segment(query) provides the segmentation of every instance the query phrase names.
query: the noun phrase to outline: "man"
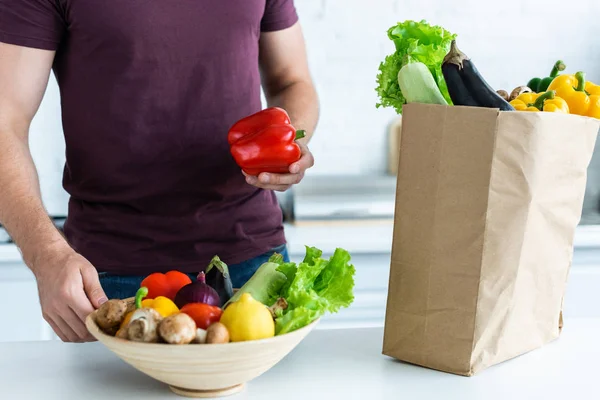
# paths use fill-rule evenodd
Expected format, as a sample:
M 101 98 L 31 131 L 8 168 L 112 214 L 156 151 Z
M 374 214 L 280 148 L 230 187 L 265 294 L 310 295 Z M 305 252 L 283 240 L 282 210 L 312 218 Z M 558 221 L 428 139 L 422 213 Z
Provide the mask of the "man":
M 146 0 L 0 0 L 0 220 L 22 252 L 23 258 L 36 277 L 43 316 L 63 341 L 77 342 L 91 340 L 84 326 L 85 317 L 108 298 L 132 295 L 143 277 L 154 271 L 180 270 L 193 275 L 204 268 L 215 254 L 230 265 L 235 287 L 244 283 L 272 251 L 285 251 L 282 216 L 273 191 L 282 191 L 299 182 L 314 162 L 307 145 L 318 119 L 317 97 L 309 74 L 302 35 L 293 0 Z M 227 131 L 234 122 L 261 109 L 260 94 L 261 82 L 269 105 L 287 109 L 295 128 L 308 131 L 302 142 L 303 158 L 291 165 L 289 174 L 266 174 L 245 177 L 228 152 Z M 28 147 L 28 129 L 43 96 L 52 69 L 60 88 L 66 155 L 63 184 L 71 197 L 63 237 L 51 223 L 41 201 L 37 176 Z

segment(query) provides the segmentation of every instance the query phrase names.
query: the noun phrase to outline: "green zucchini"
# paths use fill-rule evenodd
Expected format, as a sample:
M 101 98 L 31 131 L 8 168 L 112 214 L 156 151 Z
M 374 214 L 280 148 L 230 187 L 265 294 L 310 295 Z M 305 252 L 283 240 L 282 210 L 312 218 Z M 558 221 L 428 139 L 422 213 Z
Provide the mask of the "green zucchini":
M 448 105 L 448 103 L 442 94 L 434 79 L 432 74 L 426 65 L 420 62 L 409 62 L 401 68 L 398 74 L 398 82 L 402 93 L 408 103 L 424 103 L 431 104 Z

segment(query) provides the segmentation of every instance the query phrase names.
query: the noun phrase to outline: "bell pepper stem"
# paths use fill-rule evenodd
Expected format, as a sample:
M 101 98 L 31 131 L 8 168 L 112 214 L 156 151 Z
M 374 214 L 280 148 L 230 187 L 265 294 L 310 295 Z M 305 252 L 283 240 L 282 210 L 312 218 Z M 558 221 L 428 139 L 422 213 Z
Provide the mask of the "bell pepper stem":
M 304 130 L 297 130 L 296 133 L 295 140 L 301 139 L 305 137 L 306 135 L 306 131 Z
M 138 309 L 142 308 L 142 299 L 148 295 L 148 288 L 146 287 L 142 287 L 140 288 L 139 288 L 135 296 L 135 303 L 136 309 Z
M 578 81 L 578 85 L 576 89 L 576 91 L 578 91 L 583 92 L 585 89 L 585 83 L 586 85 L 585 77 L 585 73 L 581 71 L 580 71 L 576 73 L 575 76 Z
M 555 93 L 557 93 L 553 90 L 540 95 L 532 105 L 538 109 L 538 110 L 543 111 L 544 102 L 547 100 L 550 100 L 555 98 Z
M 560 60 L 556 62 L 549 76 L 552 78 L 555 78 L 558 74 L 560 72 L 565 70 L 566 68 L 566 66 L 562 60 Z

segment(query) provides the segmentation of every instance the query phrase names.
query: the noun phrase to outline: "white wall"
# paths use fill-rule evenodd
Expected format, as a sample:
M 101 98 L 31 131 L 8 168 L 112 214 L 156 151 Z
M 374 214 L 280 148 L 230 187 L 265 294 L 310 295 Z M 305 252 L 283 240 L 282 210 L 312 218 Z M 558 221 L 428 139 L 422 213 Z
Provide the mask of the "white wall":
M 32 155 L 38 171 L 43 199 L 45 205 L 51 215 L 66 215 L 68 196 L 62 187 L 62 174 L 65 161 L 65 143 L 62 134 L 62 126 L 60 112 L 60 99 L 58 87 L 53 75 L 52 75 L 42 103 L 32 123 L 30 134 L 30 144 Z
M 509 90 L 528 81 L 531 77 L 547 74 L 557 59 L 563 59 L 571 71 L 586 70 L 589 79 L 600 83 L 600 43 L 597 38 L 597 17 L 600 13 L 600 0 L 580 0 L 580 7 L 572 3 L 565 8 L 564 0 L 506 0 L 499 2 L 475 0 L 296 0 L 308 47 L 311 68 L 321 97 L 322 115 L 318 131 L 311 145 L 317 161 L 312 174 L 353 174 L 384 173 L 386 145 L 385 129 L 395 113 L 390 109 L 376 109 L 375 81 L 379 62 L 394 49 L 386 34 L 388 27 L 407 19 L 424 19 L 458 34 L 461 49 L 475 61 L 479 69 L 493 87 Z M 64 145 L 60 133 L 58 94 L 53 81 L 33 127 L 32 145 L 35 159 L 41 174 L 42 188 L 47 206 L 56 212 L 63 211 L 66 198 L 61 188 L 62 165 L 64 161 Z
M 515 87 L 527 83 L 531 77 L 549 73 L 556 60 L 561 59 L 568 65 L 568 71 L 586 70 L 588 79 L 600 83 L 600 42 L 596 33 L 597 17 L 600 13 L 600 0 L 580 0 L 581 6 L 569 5 L 565 16 L 565 2 L 558 0 L 505 0 L 501 2 L 480 0 L 297 0 L 296 4 L 302 19 L 310 53 L 310 62 L 321 96 L 323 113 L 318 132 L 311 146 L 317 160 L 313 173 L 382 173 L 385 168 L 385 129 L 394 113 L 388 109 L 376 109 L 375 79 L 379 63 L 395 49 L 385 33 L 389 27 L 400 21 L 425 19 L 432 24 L 439 25 L 457 34 L 461 50 L 471 57 L 490 84 L 497 89 L 511 90 Z

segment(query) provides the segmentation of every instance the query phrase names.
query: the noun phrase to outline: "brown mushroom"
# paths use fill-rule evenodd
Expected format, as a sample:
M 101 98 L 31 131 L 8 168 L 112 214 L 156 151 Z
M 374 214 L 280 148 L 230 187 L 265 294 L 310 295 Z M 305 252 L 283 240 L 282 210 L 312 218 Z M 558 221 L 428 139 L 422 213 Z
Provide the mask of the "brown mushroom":
M 533 90 L 526 86 L 518 86 L 520 87 L 516 87 L 511 93 L 508 101 L 511 101 L 515 99 L 519 96 L 524 93 L 531 93 L 532 91 Z
M 159 323 L 158 330 L 160 337 L 166 342 L 172 344 L 189 344 L 196 336 L 196 325 L 193 319 L 188 315 L 184 313 L 176 313 L 165 318 Z
M 496 90 L 497 94 L 501 96 L 504 100 L 509 101 L 509 95 L 507 91 L 503 90 Z
M 162 317 L 155 309 L 149 308 L 140 308 L 133 313 L 130 321 L 127 327 L 127 338 L 132 341 L 154 343 L 159 341 L 158 327 L 159 323 L 162 319 Z
M 230 337 L 229 332 L 225 325 L 219 322 L 217 322 L 212 324 L 207 328 L 206 333 L 206 338 L 205 343 L 210 344 L 216 344 L 227 343 L 230 341 Z
M 96 322 L 101 329 L 107 334 L 114 335 L 118 330 L 127 313 L 133 309 L 135 303 L 117 299 L 111 299 L 100 306 L 96 313 Z

